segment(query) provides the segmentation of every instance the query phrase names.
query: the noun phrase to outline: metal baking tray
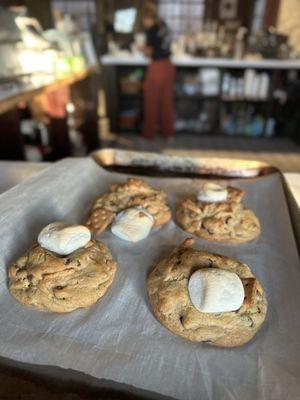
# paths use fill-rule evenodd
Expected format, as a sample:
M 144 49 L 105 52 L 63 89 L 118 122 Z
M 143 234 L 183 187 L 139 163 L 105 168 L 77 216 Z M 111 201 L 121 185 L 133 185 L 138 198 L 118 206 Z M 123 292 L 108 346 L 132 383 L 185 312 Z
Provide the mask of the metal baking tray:
M 189 157 L 175 156 L 149 152 L 140 152 L 106 148 L 93 152 L 91 155 L 96 162 L 104 168 L 118 172 L 122 172 L 156 176 L 196 177 L 241 178 L 251 178 L 269 174 L 277 171 L 277 169 L 261 161 L 203 157 Z
M 23 311 L 9 296 L 3 295 L 0 300 L 9 302 L 7 308 L 2 307 L 1 336 L 1 355 L 10 358 L 6 365 L 10 365 L 13 359 L 31 363 L 31 371 L 55 371 L 55 377 L 62 377 L 64 371 L 58 367 L 75 369 L 87 375 L 106 379 L 105 383 L 115 389 L 116 382 L 173 396 L 186 400 L 189 388 L 196 387 L 204 391 L 209 387 L 214 387 L 212 394 L 201 398 L 271 398 L 279 398 L 278 391 L 290 399 L 299 387 L 299 347 L 295 333 L 300 330 L 299 320 L 293 316 L 297 315 L 299 285 L 299 275 L 295 245 L 281 180 L 277 171 L 264 176 L 258 167 L 255 174 L 241 180 L 235 171 L 239 186 L 247 191 L 247 202 L 260 216 L 265 233 L 256 242 L 238 247 L 201 241 L 203 248 L 233 257 L 250 264 L 267 291 L 270 308 L 266 322 L 258 337 L 244 349 L 226 350 L 201 347 L 183 341 L 175 335 L 171 335 L 157 323 L 147 308 L 144 286 L 145 277 L 149 268 L 166 252 L 187 235 L 172 221 L 150 238 L 147 247 L 142 243 L 134 252 L 128 251 L 127 244 L 116 241 L 109 231 L 103 232 L 100 239 L 108 243 L 114 254 L 122 260 L 115 282 L 115 287 L 106 298 L 108 302 L 100 302 L 92 308 L 61 317 L 44 314 L 36 316 L 34 310 Z M 3 194 L 2 221 L 1 227 L 3 256 L 12 260 L 32 243 L 41 226 L 50 221 L 67 216 L 70 221 L 83 222 L 96 195 L 111 183 L 120 182 L 124 176 L 105 171 L 90 159 L 76 159 L 61 160 L 39 175 Z M 193 179 L 176 179 L 177 172 L 163 164 L 163 174 L 172 178 L 144 177 L 151 185 L 157 185 L 168 192 L 169 200 L 173 210 L 181 197 L 188 193 L 194 193 L 200 183 Z M 123 166 L 116 164 L 121 152 L 109 150 L 111 162 L 104 167 L 112 170 L 126 167 L 123 156 Z M 219 175 L 230 180 L 229 172 L 217 159 Z M 107 351 L 117 357 L 112 365 L 105 362 Z M 122 310 L 126 310 L 123 319 L 118 320 L 118 314 L 109 310 L 119 310 L 119 299 Z M 181 157 L 176 160 L 182 174 L 187 174 Z M 135 168 L 139 174 L 138 156 L 143 161 L 142 153 L 136 153 Z M 95 329 L 106 311 L 104 319 L 103 329 Z M 151 173 L 151 169 L 142 165 L 140 173 Z M 207 168 L 205 178 L 216 172 Z M 161 357 L 165 345 L 167 349 L 164 361 Z M 230 385 L 223 375 L 230 375 Z M 163 373 L 158 369 L 159 365 L 164 365 Z M 106 344 L 113 338 L 113 347 Z M 178 363 L 173 361 L 173 354 L 178 358 Z M 140 362 L 150 356 L 150 362 Z M 18 368 L 26 367 L 20 361 Z M 162 175 L 157 167 L 156 175 Z M 130 373 L 130 381 L 124 379 Z M 121 334 L 120 330 L 126 329 L 126 333 Z M 3 266 L 8 263 L 3 258 Z M 6 279 L 4 270 L 1 275 Z M 153 398 L 152 392 L 147 398 Z M 19 207 L 21 200 L 24 207 Z M 180 376 L 187 378 L 180 381 Z M 100 152 L 107 155 L 106 150 Z M 110 326 L 109 318 L 113 320 Z

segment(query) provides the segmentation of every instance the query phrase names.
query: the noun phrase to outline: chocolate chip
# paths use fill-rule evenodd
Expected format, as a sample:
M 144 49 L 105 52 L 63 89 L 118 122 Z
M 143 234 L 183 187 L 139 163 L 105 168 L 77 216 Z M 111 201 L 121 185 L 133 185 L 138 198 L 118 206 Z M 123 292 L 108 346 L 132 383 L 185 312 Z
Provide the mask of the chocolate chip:
M 65 262 L 66 265 L 69 265 L 70 264 L 72 260 L 69 258 L 67 258 Z
M 181 260 L 177 260 L 175 264 L 178 265 L 182 264 L 181 263 Z
M 259 307 L 257 307 L 257 311 L 260 315 L 261 312 L 261 308 Z
M 30 282 L 33 278 L 34 277 L 33 274 L 29 274 L 28 273 L 27 278 Z

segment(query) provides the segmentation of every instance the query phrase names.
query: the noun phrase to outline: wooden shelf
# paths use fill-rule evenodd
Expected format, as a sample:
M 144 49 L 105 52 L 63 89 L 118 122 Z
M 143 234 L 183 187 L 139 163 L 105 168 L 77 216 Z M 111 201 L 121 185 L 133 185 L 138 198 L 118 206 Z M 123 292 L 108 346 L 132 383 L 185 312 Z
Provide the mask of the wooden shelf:
M 56 90 L 62 86 L 68 86 L 73 84 L 84 79 L 89 75 L 93 73 L 98 71 L 98 66 L 93 66 L 95 67 L 91 67 L 84 71 L 79 73 L 73 74 L 62 79 L 57 80 L 48 84 L 35 88 L 22 91 L 20 93 L 9 96 L 7 98 L 0 100 L 0 114 L 1 114 L 15 107 L 21 102 L 25 102 L 29 101 L 34 97 L 43 93 L 47 93 L 52 92 Z

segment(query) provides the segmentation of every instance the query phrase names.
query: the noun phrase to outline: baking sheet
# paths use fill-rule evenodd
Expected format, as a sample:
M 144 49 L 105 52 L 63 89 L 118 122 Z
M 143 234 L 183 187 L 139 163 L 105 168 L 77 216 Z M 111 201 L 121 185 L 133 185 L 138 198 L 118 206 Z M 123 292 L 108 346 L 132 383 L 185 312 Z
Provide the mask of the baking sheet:
M 147 273 L 158 260 L 166 255 L 188 235 L 175 225 L 173 221 L 161 228 L 156 228 L 145 241 L 133 244 L 119 240 L 107 230 L 98 237 L 109 246 L 119 265 L 116 278 L 106 295 L 92 307 L 63 315 L 39 312 L 20 305 L 9 294 L 6 282 L 6 267 L 27 249 L 35 240 L 40 229 L 49 222 L 63 218 L 72 223 L 83 222 L 95 197 L 106 189 L 109 184 L 126 180 L 126 176 L 105 171 L 98 166 L 90 159 L 65 159 L 35 177 L 0 196 L 0 272 L 0 355 L 24 362 L 59 366 L 81 371 L 96 377 L 124 383 L 180 399 L 297 399 L 300 392 L 300 320 L 299 316 L 300 294 L 300 278 L 299 261 L 279 174 L 248 180 L 238 180 L 235 185 L 248 191 L 244 202 L 258 214 L 262 224 L 262 235 L 253 243 L 241 245 L 229 245 L 196 239 L 195 247 L 212 251 L 236 258 L 248 264 L 265 288 L 269 304 L 269 309 L 265 323 L 252 342 L 242 348 L 224 349 L 189 342 L 173 334 L 160 325 L 151 312 L 146 298 L 145 281 Z M 149 183 L 167 190 L 172 208 L 184 197 L 196 192 L 202 180 L 170 178 L 145 178 Z
M 143 169 L 146 175 L 151 175 L 147 172 L 150 170 L 156 173 L 175 173 L 179 176 L 181 174 L 212 175 L 227 177 L 242 177 L 249 178 L 258 176 L 262 174 L 266 174 L 274 169 L 264 162 L 251 160 L 228 159 L 222 158 L 200 157 L 177 156 L 150 152 L 142 152 L 107 148 L 94 151 L 91 155 L 96 162 L 101 166 L 119 168 L 126 167 Z

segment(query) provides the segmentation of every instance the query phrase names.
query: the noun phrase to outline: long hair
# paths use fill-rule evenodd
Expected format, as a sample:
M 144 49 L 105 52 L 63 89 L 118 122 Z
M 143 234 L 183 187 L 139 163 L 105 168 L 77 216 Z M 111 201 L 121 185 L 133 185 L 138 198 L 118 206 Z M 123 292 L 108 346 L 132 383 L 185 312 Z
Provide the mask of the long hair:
M 140 15 L 141 19 L 146 18 L 150 18 L 153 20 L 155 24 L 159 24 L 160 22 L 160 20 L 156 4 L 151 1 L 146 1 L 141 9 Z

